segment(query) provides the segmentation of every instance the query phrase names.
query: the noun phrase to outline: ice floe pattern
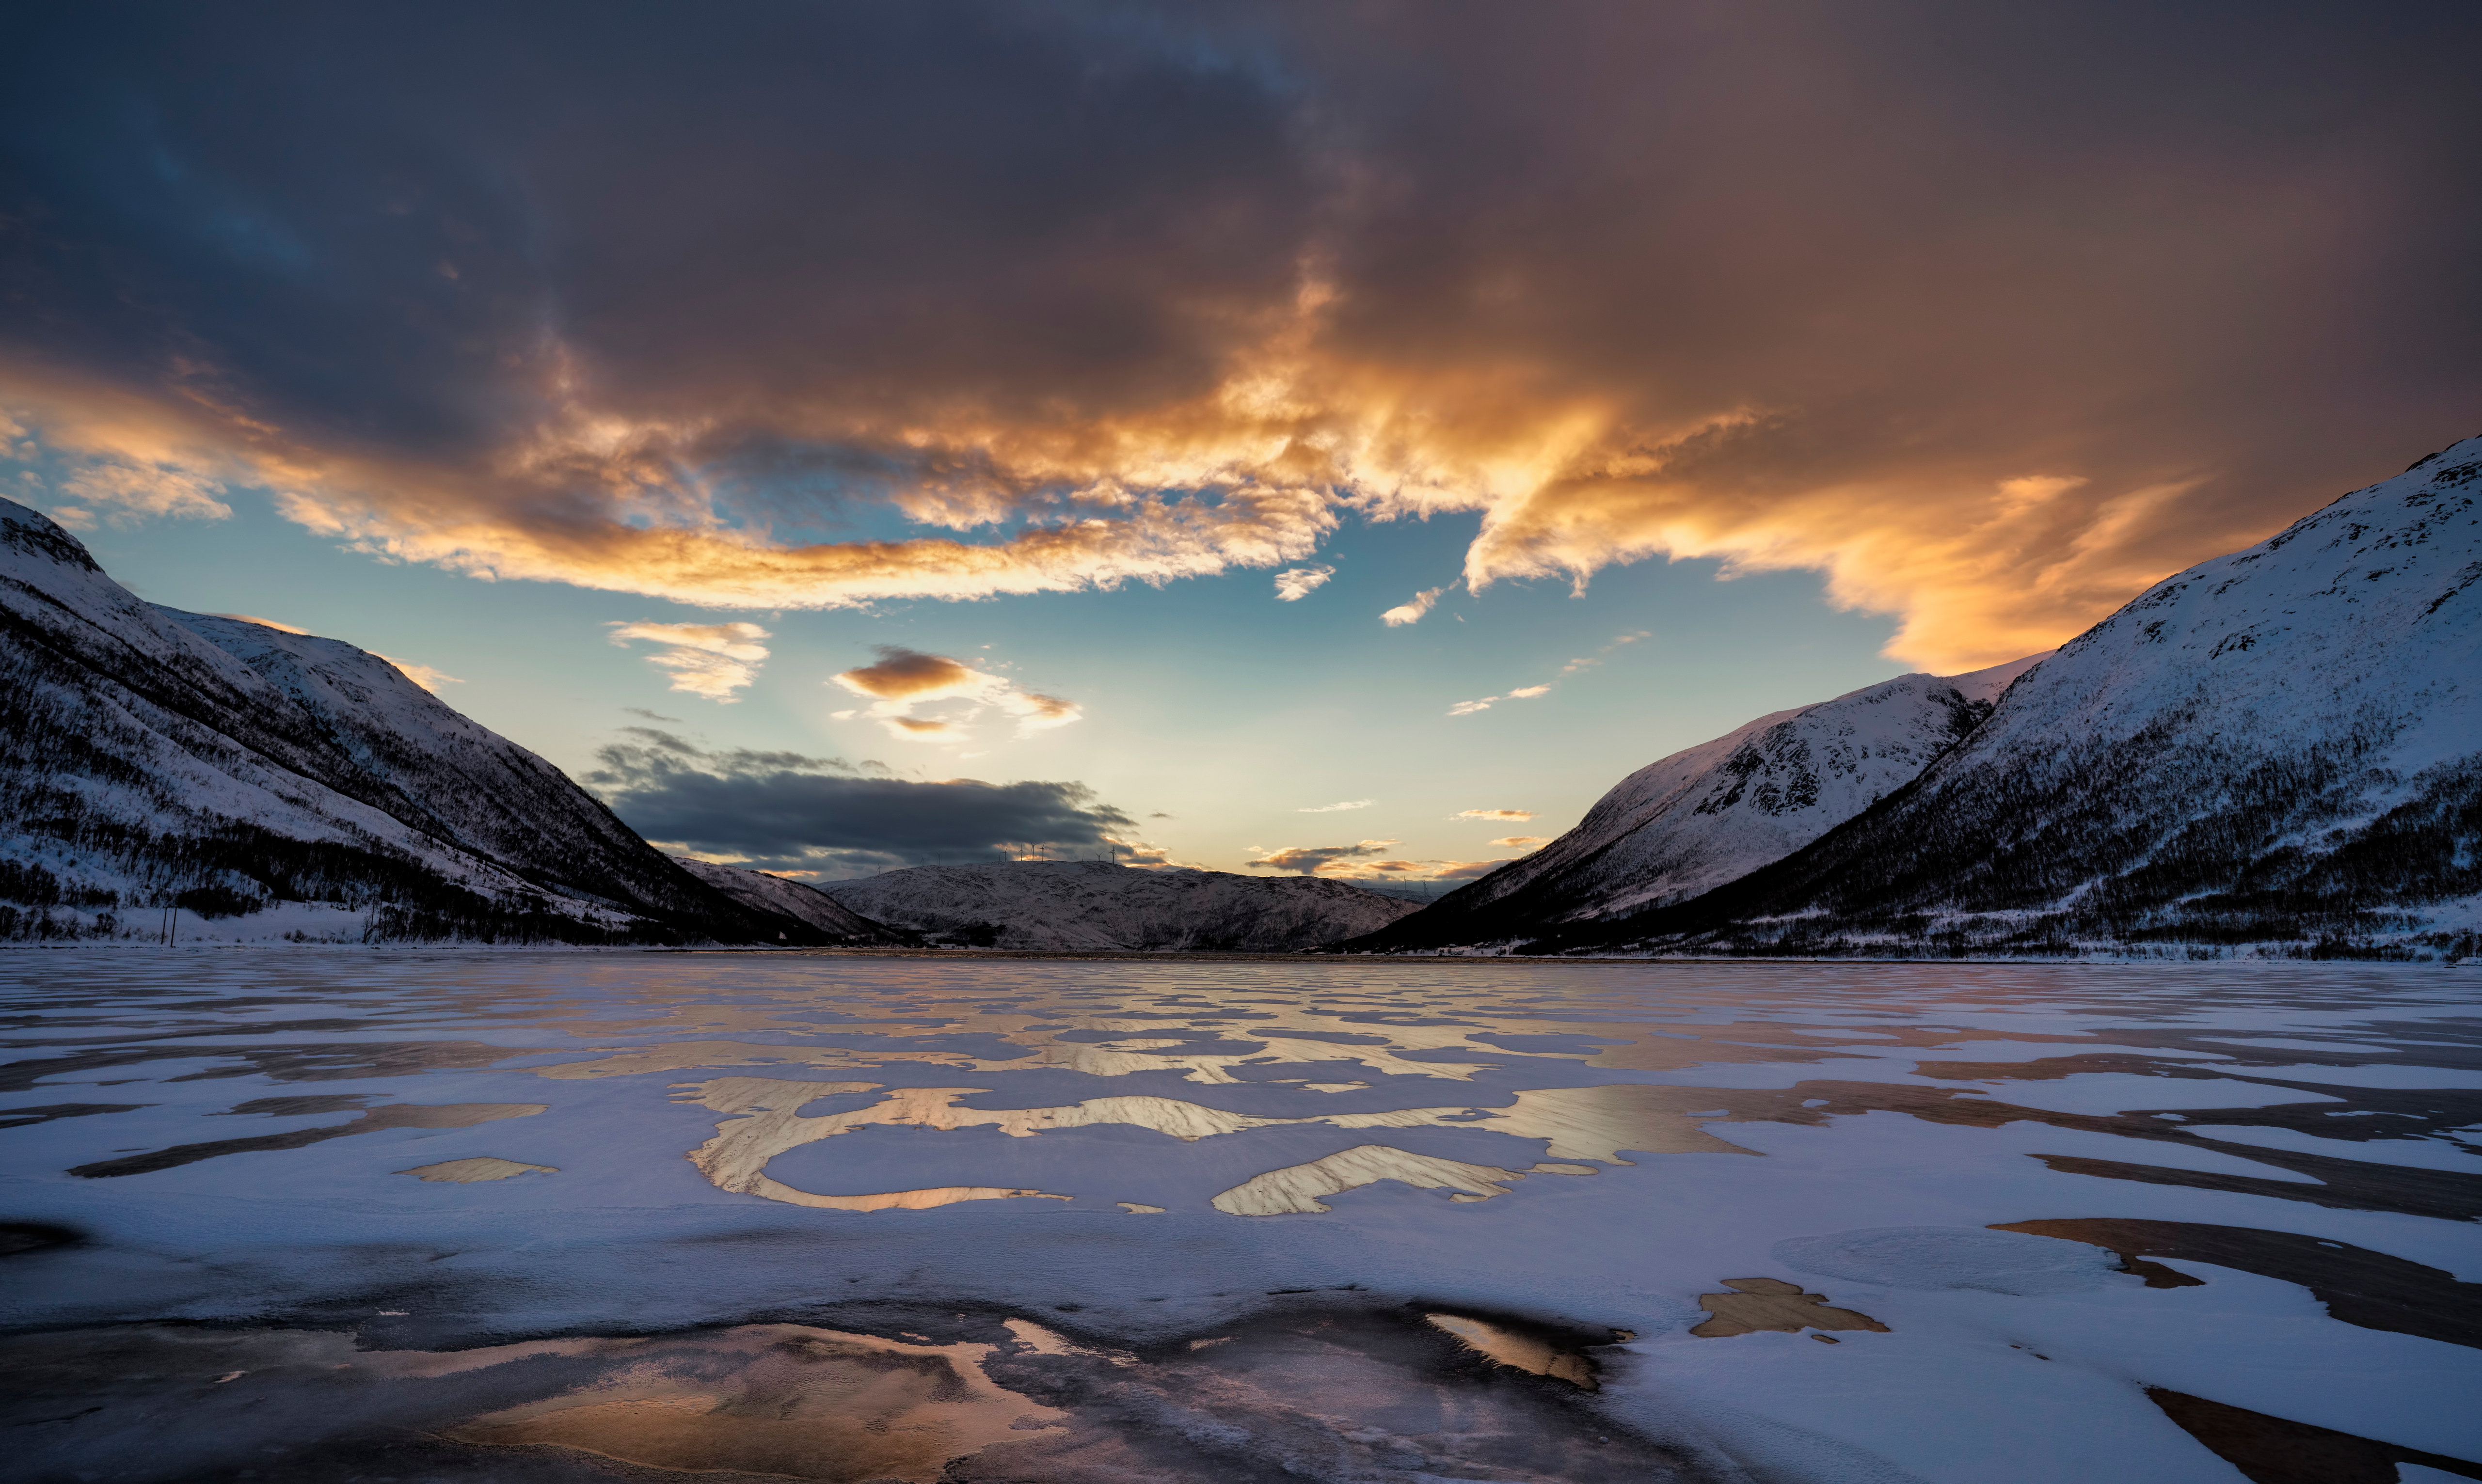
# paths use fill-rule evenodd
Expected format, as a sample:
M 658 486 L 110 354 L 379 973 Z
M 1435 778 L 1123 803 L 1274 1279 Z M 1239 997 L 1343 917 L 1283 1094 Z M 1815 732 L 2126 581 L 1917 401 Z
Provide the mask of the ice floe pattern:
M 958 1100 L 989 1088 L 884 1088 L 875 1083 L 726 1078 L 693 1086 L 678 1099 L 739 1116 L 688 1158 L 721 1188 L 798 1205 L 848 1211 L 916 1210 L 962 1201 L 1020 1197 L 1071 1198 L 1024 1188 L 963 1186 L 846 1196 L 818 1195 L 793 1188 L 763 1174 L 767 1161 L 788 1150 L 872 1125 L 945 1131 L 986 1127 L 1019 1139 L 1049 1131 L 1115 1124 L 1146 1129 L 1183 1142 L 1253 1129 L 1311 1125 L 1346 1130 L 1488 1127 L 1489 1132 L 1544 1143 L 1544 1153 L 1624 1164 L 1619 1149 L 1750 1153 L 1711 1135 L 1671 1106 L 1686 1101 L 1678 1090 L 1623 1085 L 1521 1091 L 1506 1111 L 1463 1106 L 1288 1118 L 1250 1116 L 1163 1097 L 1105 1097 L 1067 1106 L 990 1110 L 960 1106 Z M 1234 1214 L 1260 1215 L 1330 1211 L 1318 1198 L 1387 1180 L 1451 1190 L 1453 1202 L 1486 1200 L 1527 1173 L 1592 1175 L 1592 1166 L 1542 1161 L 1516 1172 L 1367 1144 L 1300 1165 L 1269 1171 L 1213 1197 L 1212 1208 Z M 806 1118 L 798 1109 L 824 1097 L 875 1091 L 884 1094 L 867 1107 Z
M 30 1335 L 144 1319 L 356 1327 L 362 1351 L 442 1352 L 541 1337 L 655 1332 L 774 1337 L 712 1356 L 686 1339 L 660 1367 L 527 1394 L 424 1420 L 441 1448 L 600 1448 L 652 1469 L 710 1456 L 700 1416 L 878 1417 L 922 1446 L 882 1472 L 932 1474 L 973 1450 L 1055 1449 L 1062 1478 L 1107 1453 L 1148 1476 L 1187 1477 L 1153 1447 L 1224 1449 L 1202 1479 L 1278 1469 L 1255 1437 L 1393 1470 L 1467 1445 L 1406 1439 L 1381 1395 L 1330 1439 L 1318 1396 L 1276 1398 L 1230 1356 L 1334 1353 L 1320 1325 L 1379 1324 L 1395 1382 L 1485 1354 L 1593 1410 L 1576 1447 L 1701 1438 L 1679 1477 L 2228 1480 L 2213 1407 L 2362 1441 L 2402 1463 L 2482 1456 L 2482 1428 L 2455 1399 L 2482 1390 L 2482 1027 L 2472 975 L 2437 969 L 1769 966 L 1328 960 L 1282 964 L 447 953 L 258 957 L 198 952 L 57 965 L 40 954 L 0 958 L 0 1324 Z M 1027 1411 L 904 1421 L 916 1383 L 969 1400 L 1029 1360 L 1100 1368 L 1085 1402 L 1043 1379 L 1060 1429 L 1012 1427 Z M 1548 1362 L 1622 1330 L 1590 1398 Z M 954 1386 L 905 1347 L 964 1343 L 1004 1347 L 949 1357 Z M 800 1464 L 817 1423 L 750 1446 Z M 198 1383 L 261 1396 L 241 1359 Z M 1294 1330 L 1248 1329 L 1281 1305 Z M 1599 1477 L 1572 1460 L 1535 1477 Z

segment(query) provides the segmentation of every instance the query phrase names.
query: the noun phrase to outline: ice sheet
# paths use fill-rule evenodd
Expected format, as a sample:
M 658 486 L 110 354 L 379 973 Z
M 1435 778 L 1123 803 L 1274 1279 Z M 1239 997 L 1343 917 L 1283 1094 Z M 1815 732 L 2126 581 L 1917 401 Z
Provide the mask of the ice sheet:
M 1213 1426 L 1301 1441 L 1316 1398 L 1280 1401 L 1237 1379 L 1304 1335 L 1353 1332 L 1368 1385 L 1440 1399 L 1558 1380 L 1468 1372 L 1431 1314 L 1594 1358 L 1600 1388 L 1556 1407 L 1700 1478 L 2226 1481 L 2233 1472 L 2146 1397 L 2149 1385 L 2447 1457 L 2482 1457 L 2474 1350 L 2340 1321 L 2293 1281 L 2175 1260 L 2198 1285 L 2155 1288 L 2099 1247 L 1988 1229 L 2036 1218 L 2118 1217 L 2292 1234 L 2482 1277 L 2481 1200 L 2446 1133 L 2482 1123 L 2473 1075 L 2397 1063 L 2479 1046 L 2470 976 L 2387 970 L 980 960 L 742 954 L 200 953 L 0 960 L 15 1048 L 0 1078 L 0 1220 L 15 1222 L 0 1316 L 26 1342 L 157 1320 L 350 1335 L 362 1351 L 440 1354 L 577 1337 L 678 1334 L 684 1356 L 771 1323 L 994 1355 L 993 1386 L 1018 1388 L 1008 1355 L 1099 1368 L 1061 1436 L 1160 1439 L 1173 1412 L 1236 1396 Z M 1782 1284 L 1888 1328 L 1700 1336 L 1701 1300 L 1733 1284 Z M 2358 1066 L 2238 1066 L 2233 1050 L 2287 1031 L 2361 1043 Z M 465 1421 L 585 1428 L 605 1414 L 478 1390 Z M 770 1396 L 769 1383 L 639 1380 L 613 1394 L 632 1419 L 686 1395 Z M 1420 1451 L 1377 1402 L 1333 1445 L 1369 1468 Z M 2303 1118 L 2393 1135 L 2365 1142 L 2300 1132 Z M 1155 1397 L 1145 1416 L 1101 1399 L 1117 1385 Z M 2216 1109 L 2211 1126 L 2127 1113 Z M 426 1109 L 541 1109 L 477 1121 Z

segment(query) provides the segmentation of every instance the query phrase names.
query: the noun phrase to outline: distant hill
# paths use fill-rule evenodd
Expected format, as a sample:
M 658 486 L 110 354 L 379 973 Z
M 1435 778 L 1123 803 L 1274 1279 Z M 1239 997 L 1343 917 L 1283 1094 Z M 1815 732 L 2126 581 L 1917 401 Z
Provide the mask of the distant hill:
M 185 941 L 826 942 L 818 927 L 722 894 L 654 849 L 555 767 L 445 706 L 386 661 L 342 642 L 145 603 L 106 576 L 78 540 L 38 511 L 0 500 L 0 940 L 150 940 L 171 923 Z
M 934 943 L 1026 950 L 1191 950 L 1287 951 L 1308 949 L 1367 933 L 1416 910 L 1417 905 L 1338 881 L 1298 875 L 1265 878 L 1201 871 L 1138 869 L 1097 862 L 1060 863 L 1012 862 L 978 865 L 918 867 L 854 880 L 823 883 L 821 890 L 867 919 L 922 933 Z
M 877 946 L 911 943 L 915 935 L 891 930 L 851 910 L 814 887 L 753 870 L 674 856 L 675 864 L 745 907 L 800 920 L 839 946 Z
M 1550 924 L 1571 924 L 1693 898 L 1796 850 L 1906 784 L 1988 716 L 1998 694 L 2044 657 L 2035 656 L 1962 676 L 1906 675 L 1826 701 L 1759 717 L 1727 735 L 1653 762 L 1612 788 L 1575 827 L 1542 849 L 1473 881 L 1357 947 L 1406 949 L 1528 940 Z

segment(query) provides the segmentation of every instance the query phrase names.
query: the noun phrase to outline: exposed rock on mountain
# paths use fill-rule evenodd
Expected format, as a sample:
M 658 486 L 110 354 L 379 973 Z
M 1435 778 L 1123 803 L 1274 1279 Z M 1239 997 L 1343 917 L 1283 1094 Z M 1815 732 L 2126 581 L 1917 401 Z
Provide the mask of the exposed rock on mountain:
M 0 938 L 153 938 L 177 905 L 188 941 L 472 939 L 507 942 L 821 941 L 811 924 L 745 907 L 707 886 L 648 846 L 556 768 L 446 707 L 387 662 L 342 642 L 145 604 L 110 580 L 77 540 L 39 512 L 0 500 Z
M 810 925 L 831 942 L 842 946 L 893 945 L 910 942 L 913 935 L 893 931 L 851 910 L 815 888 L 760 872 L 674 855 L 672 859 L 689 873 L 748 908 L 787 917 Z
M 1372 931 L 1416 910 L 1416 905 L 1338 881 L 1300 876 L 1261 878 L 1201 871 L 1137 869 L 1097 862 L 1059 863 L 1011 862 L 983 865 L 911 868 L 857 880 L 825 883 L 821 889 L 848 907 L 881 923 L 923 932 L 936 943 L 1025 950 L 1190 950 L 1289 951 L 1317 947 Z
M 1998 694 L 2044 657 L 2036 656 L 1953 678 L 1913 673 L 1809 706 L 1761 716 L 1729 734 L 1650 764 L 1608 792 L 1574 828 L 1541 850 L 1500 868 L 1384 930 L 1369 946 L 1400 949 L 1531 938 L 1550 924 L 1575 924 L 1689 898 L 1792 852 L 1907 783 L 1989 716 Z
M 1592 923 L 1544 925 L 1526 950 L 1714 953 L 2225 951 L 2353 955 L 2474 954 L 2482 945 L 2482 453 L 2480 437 L 2422 459 L 2401 476 L 2352 493 L 2264 542 L 2171 577 L 2060 650 L 2009 690 L 1990 717 L 1907 787 L 1796 853 L 1694 899 Z

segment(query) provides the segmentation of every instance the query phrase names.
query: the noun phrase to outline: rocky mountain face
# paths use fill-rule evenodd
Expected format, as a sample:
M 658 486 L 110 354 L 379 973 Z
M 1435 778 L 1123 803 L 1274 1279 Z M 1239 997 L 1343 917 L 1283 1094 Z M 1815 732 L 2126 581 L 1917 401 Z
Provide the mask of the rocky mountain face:
M 1302 876 L 1260 878 L 1202 871 L 1136 869 L 1098 862 L 1008 862 L 983 865 L 918 867 L 821 886 L 840 903 L 877 922 L 920 932 L 936 944 L 1026 950 L 1295 951 L 1366 934 L 1416 910 L 1416 905 L 1338 881 Z
M 2482 948 L 2482 437 L 2420 460 L 2400 476 L 2351 493 L 2262 543 L 2168 578 L 2021 677 L 1979 725 L 1911 783 L 1797 851 L 1697 898 L 1586 922 L 1539 921 L 1520 950 L 1791 954 L 2147 952 L 2468 957 Z
M 1789 854 L 1911 781 L 1990 715 L 1998 694 L 2044 657 L 2038 656 L 1953 678 L 1912 673 L 1814 705 L 1764 716 L 1725 736 L 1668 756 L 1631 774 L 1598 800 L 1577 826 L 1534 854 L 1501 867 L 1384 931 L 1377 942 L 1398 949 L 1529 940 L 1547 925 L 1582 923 L 1687 899 Z
M 364 941 L 462 939 L 501 942 L 823 941 L 811 924 L 734 901 L 654 850 L 556 768 L 448 708 L 387 662 L 342 642 L 145 604 L 107 577 L 74 537 L 39 512 L 0 500 L 0 939 L 146 939 L 171 930 L 186 941 Z
M 748 908 L 790 918 L 808 924 L 832 944 L 850 947 L 905 945 L 916 942 L 915 935 L 892 930 L 857 913 L 813 887 L 756 871 L 674 855 L 672 859 L 692 875 Z

